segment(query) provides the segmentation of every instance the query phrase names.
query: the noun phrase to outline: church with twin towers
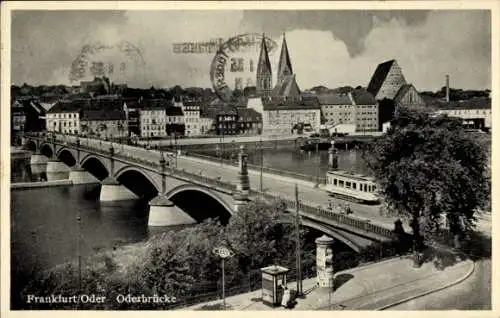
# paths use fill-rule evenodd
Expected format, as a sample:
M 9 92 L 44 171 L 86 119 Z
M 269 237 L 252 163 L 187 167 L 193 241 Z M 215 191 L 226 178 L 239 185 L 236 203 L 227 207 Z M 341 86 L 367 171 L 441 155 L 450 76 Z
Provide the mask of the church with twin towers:
M 249 98 L 247 107 L 254 109 L 262 114 L 262 131 L 266 134 L 276 134 L 289 133 L 299 126 L 304 127 L 309 127 L 314 130 L 318 129 L 320 125 L 320 106 L 317 99 L 303 96 L 297 83 L 293 69 L 285 34 L 283 34 L 283 40 L 277 68 L 276 84 L 273 87 L 273 74 L 271 64 L 269 58 L 269 54 L 264 35 L 262 39 L 256 73 L 256 98 Z

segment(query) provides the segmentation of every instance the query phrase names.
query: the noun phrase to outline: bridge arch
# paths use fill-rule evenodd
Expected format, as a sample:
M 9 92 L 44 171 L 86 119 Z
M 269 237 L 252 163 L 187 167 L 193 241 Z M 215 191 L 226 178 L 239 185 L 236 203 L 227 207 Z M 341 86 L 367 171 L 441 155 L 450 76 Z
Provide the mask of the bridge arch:
M 107 177 L 109 176 L 109 172 L 107 167 L 100 157 L 92 154 L 86 154 L 80 162 L 80 166 L 94 176 L 101 181 L 102 181 Z
M 27 140 L 27 141 L 24 146 L 25 146 L 25 148 L 33 152 L 35 152 L 39 149 L 37 149 L 37 145 L 34 141 L 30 139 L 31 140 Z
M 219 217 L 221 223 L 226 224 L 231 216 L 235 212 L 231 204 L 209 189 L 208 188 L 192 184 L 185 184 L 175 187 L 166 193 L 166 197 L 186 213 L 198 221 L 200 221 L 206 218 L 215 217 Z M 201 208 L 206 210 L 201 213 L 193 211 L 198 210 Z
M 159 187 L 156 181 L 146 172 L 139 168 L 131 166 L 125 166 L 116 171 L 114 176 L 121 184 L 139 196 L 149 200 L 155 197 L 159 192 Z
M 56 154 L 56 157 L 66 164 L 67 166 L 71 167 L 75 165 L 76 164 L 76 160 L 73 154 L 70 150 L 69 148 L 64 147 L 60 149 L 59 149 Z
M 357 253 L 359 253 L 362 247 L 340 233 L 329 227 L 313 221 L 303 218 L 301 220 L 301 225 L 311 228 L 315 229 L 343 243 Z M 284 219 L 283 222 L 288 223 L 294 222 L 290 219 Z
M 53 156 L 54 152 L 53 148 L 51 147 L 53 146 L 48 143 L 42 143 L 40 146 L 40 153 L 50 158 Z

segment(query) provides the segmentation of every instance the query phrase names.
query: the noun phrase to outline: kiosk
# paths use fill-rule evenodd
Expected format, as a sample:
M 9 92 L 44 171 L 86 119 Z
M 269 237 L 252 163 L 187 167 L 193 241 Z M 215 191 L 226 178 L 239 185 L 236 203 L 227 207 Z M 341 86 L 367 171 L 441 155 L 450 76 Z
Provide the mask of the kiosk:
M 273 306 L 280 305 L 283 295 L 284 290 L 283 290 L 282 286 L 286 285 L 286 276 L 290 269 L 280 266 L 274 265 L 265 268 L 261 268 L 262 276 L 262 298 L 263 302 L 269 305 Z

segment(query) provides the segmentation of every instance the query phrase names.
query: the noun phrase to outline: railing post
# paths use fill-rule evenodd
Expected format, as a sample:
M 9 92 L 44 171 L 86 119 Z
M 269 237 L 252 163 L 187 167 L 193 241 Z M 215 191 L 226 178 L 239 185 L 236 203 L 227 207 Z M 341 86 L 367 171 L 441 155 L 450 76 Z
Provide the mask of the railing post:
M 111 145 L 109 149 L 110 155 L 110 176 L 111 178 L 114 174 L 114 148 L 112 144 Z
M 162 194 L 165 194 L 166 192 L 166 185 L 165 166 L 166 162 L 165 160 L 163 151 L 160 152 L 161 157 L 159 162 L 160 164 L 161 177 L 162 179 L 161 188 Z

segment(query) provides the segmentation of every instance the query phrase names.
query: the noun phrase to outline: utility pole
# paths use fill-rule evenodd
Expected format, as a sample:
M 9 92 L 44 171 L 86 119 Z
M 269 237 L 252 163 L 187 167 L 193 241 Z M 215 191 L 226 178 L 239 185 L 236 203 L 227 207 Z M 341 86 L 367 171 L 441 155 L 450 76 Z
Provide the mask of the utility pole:
M 318 185 L 319 183 L 319 168 L 320 164 L 319 147 L 319 140 L 316 144 L 316 154 L 317 158 L 316 169 L 316 181 Z
M 263 193 L 263 154 L 262 141 L 262 137 L 261 135 L 259 140 L 260 152 L 260 192 Z
M 296 231 L 296 257 L 297 279 L 297 297 L 303 296 L 302 295 L 302 284 L 301 261 L 301 256 L 300 233 L 300 220 L 299 207 L 298 190 L 298 186 L 299 185 L 295 184 L 295 195 L 296 215 L 295 219 Z

